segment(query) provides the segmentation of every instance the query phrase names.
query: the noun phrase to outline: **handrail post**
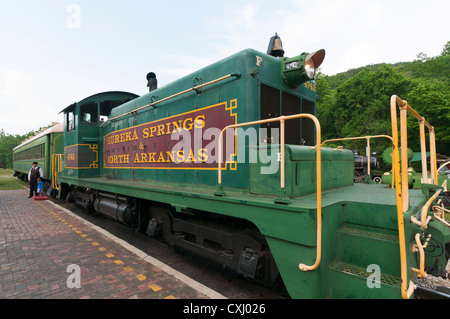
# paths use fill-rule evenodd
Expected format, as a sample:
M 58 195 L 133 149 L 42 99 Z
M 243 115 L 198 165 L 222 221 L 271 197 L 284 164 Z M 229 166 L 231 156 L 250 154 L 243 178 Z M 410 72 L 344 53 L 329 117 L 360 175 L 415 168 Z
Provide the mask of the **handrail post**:
M 422 118 L 423 119 L 419 121 L 420 133 L 421 154 L 422 174 L 422 183 L 428 183 L 427 160 L 426 162 L 426 147 L 425 132 L 425 128 L 424 119 Z
M 438 185 L 437 163 L 436 154 L 435 132 L 435 131 L 433 126 L 429 131 L 430 139 L 430 159 L 431 163 L 430 167 L 431 173 L 431 178 L 434 179 L 434 185 Z
M 286 193 L 285 182 L 285 120 L 286 116 L 281 116 L 280 118 L 279 116 L 280 122 L 280 162 L 281 160 L 280 167 L 280 191 L 279 198 L 275 199 L 275 203 L 288 205 L 291 201 L 289 197 Z
M 368 175 L 370 178 L 371 174 L 370 163 L 371 158 L 370 153 L 371 152 L 370 147 L 370 138 L 367 138 L 367 143 L 366 152 L 367 158 L 368 164 L 367 162 Z
M 403 101 L 404 102 L 400 107 L 400 122 L 401 128 L 400 126 L 401 134 L 401 183 L 403 206 L 403 213 L 409 209 L 409 198 L 408 175 L 408 154 L 407 131 L 407 102 Z
M 392 133 L 393 145 L 392 162 L 395 179 L 397 208 L 397 217 L 399 237 L 400 262 L 401 270 L 401 293 L 403 299 L 408 299 L 413 290 L 410 283 L 410 289 L 408 289 L 407 276 L 405 233 L 404 227 L 403 204 L 400 180 L 400 167 L 398 147 L 398 137 L 397 114 L 396 106 L 399 101 L 403 106 L 404 102 L 395 95 L 391 96 L 391 119 Z

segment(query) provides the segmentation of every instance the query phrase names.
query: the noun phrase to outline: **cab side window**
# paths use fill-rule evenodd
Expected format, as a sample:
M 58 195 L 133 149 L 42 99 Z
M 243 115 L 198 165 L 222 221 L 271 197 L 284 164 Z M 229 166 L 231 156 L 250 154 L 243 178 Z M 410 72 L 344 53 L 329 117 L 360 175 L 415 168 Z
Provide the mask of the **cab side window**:
M 67 118 L 66 119 L 67 127 L 67 131 L 70 131 L 75 129 L 75 119 L 74 114 L 73 112 L 69 112 L 67 113 L 66 114 Z
M 98 111 L 97 104 L 95 103 L 86 103 L 81 106 L 80 111 L 81 120 L 81 124 L 92 124 L 96 125 L 98 122 Z

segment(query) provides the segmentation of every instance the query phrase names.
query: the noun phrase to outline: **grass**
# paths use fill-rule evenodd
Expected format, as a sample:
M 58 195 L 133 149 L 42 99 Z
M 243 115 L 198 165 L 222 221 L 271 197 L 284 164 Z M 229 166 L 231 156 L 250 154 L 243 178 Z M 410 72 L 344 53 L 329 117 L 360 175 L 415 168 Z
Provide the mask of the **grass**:
M 0 191 L 3 190 L 14 190 L 23 189 L 23 186 L 27 186 L 29 184 L 26 182 L 24 182 L 15 177 L 13 177 L 14 171 L 11 169 L 4 169 L 0 168 Z

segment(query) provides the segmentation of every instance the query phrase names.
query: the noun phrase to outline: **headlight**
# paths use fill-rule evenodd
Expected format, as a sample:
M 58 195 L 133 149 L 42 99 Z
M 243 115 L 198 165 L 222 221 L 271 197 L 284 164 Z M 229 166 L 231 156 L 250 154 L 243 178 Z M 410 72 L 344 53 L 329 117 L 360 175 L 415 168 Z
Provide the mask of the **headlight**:
M 306 64 L 305 65 L 305 71 L 308 77 L 312 79 L 313 78 L 315 74 L 315 70 L 314 65 Z
M 289 87 L 294 88 L 307 81 L 313 80 L 315 75 L 315 71 L 322 63 L 324 59 L 325 55 L 325 50 L 321 49 L 310 54 L 304 53 L 296 57 L 292 58 L 283 58 L 282 63 L 282 79 Z

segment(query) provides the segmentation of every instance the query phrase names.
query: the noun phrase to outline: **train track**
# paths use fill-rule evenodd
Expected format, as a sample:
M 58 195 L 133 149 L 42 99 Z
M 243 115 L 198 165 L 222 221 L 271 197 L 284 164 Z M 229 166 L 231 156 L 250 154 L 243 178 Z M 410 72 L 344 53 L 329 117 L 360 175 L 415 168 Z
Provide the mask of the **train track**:
M 415 294 L 415 299 L 450 299 L 450 294 L 439 290 L 439 287 L 435 290 L 423 287 L 422 286 L 418 286 L 416 291 Z

